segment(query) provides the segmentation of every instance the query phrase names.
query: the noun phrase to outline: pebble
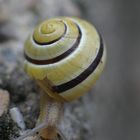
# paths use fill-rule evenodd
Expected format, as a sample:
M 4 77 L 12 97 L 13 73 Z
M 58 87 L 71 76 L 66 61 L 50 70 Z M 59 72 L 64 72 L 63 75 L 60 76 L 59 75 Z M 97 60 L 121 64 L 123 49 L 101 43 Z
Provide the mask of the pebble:
M 7 112 L 10 100 L 9 92 L 5 90 L 0 89 L 0 117 L 5 113 Z

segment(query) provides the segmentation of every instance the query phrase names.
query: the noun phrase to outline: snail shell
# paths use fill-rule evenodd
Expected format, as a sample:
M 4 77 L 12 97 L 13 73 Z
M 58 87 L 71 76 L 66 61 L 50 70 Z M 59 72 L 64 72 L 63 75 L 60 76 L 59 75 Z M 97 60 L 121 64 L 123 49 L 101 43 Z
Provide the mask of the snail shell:
M 75 99 L 81 96 L 93 87 L 94 83 L 98 78 L 102 71 L 105 63 L 106 53 L 105 47 L 104 47 L 102 38 L 94 27 L 89 23 L 85 21 L 78 18 L 62 17 L 51 19 L 45 21 L 36 27 L 32 34 L 30 35 L 25 44 L 25 70 L 30 76 L 37 80 L 42 89 L 50 95 L 50 96 L 60 100 L 70 101 Z

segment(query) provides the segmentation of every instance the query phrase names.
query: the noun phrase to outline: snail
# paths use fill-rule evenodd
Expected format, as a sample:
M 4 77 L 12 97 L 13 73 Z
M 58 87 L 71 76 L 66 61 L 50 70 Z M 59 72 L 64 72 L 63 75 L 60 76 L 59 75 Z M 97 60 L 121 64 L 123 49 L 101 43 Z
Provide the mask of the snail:
M 40 113 L 38 121 L 36 127 L 28 134 L 25 136 L 38 132 L 40 137 L 47 140 L 53 140 L 57 138 L 57 133 L 61 133 L 60 131 L 58 132 L 57 124 L 59 121 L 64 103 L 72 101 L 80 97 L 90 90 L 93 86 L 103 70 L 105 64 L 106 56 L 106 50 L 101 35 L 97 31 L 93 25 L 84 20 L 78 18 L 64 17 L 59 17 L 44 21 L 44 22 L 37 26 L 28 38 L 26 42 L 24 51 L 25 61 L 24 66 L 25 70 L 29 76 L 36 80 L 43 92 L 41 99 Z

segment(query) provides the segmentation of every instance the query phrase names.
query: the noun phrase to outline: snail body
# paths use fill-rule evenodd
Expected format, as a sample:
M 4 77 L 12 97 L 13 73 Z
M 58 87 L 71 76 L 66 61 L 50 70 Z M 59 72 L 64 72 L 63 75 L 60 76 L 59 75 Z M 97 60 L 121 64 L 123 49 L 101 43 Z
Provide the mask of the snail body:
M 71 101 L 81 96 L 85 93 L 92 88 L 95 82 L 98 78 L 102 71 L 104 66 L 106 55 L 105 47 L 104 47 L 102 38 L 98 33 L 96 29 L 89 23 L 83 20 L 77 18 L 62 17 L 58 18 L 47 20 L 39 25 L 35 29 L 26 42 L 25 47 L 25 71 L 32 77 L 37 80 L 42 89 L 50 96 L 57 100 L 66 101 Z

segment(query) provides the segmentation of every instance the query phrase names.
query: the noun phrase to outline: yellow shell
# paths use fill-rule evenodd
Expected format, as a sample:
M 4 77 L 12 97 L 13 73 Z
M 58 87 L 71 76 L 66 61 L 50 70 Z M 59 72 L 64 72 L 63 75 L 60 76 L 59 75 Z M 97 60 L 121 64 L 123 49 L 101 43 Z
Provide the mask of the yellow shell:
M 45 21 L 36 27 L 32 34 L 30 35 L 25 44 L 25 70 L 32 78 L 36 79 L 39 84 L 43 90 L 49 94 L 50 96 L 60 100 L 64 100 L 69 101 L 73 100 L 81 96 L 85 93 L 92 88 L 95 82 L 98 78 L 102 71 L 105 63 L 106 55 L 106 51 L 101 37 L 98 33 L 94 26 L 84 20 L 78 18 L 62 17 L 51 19 Z

